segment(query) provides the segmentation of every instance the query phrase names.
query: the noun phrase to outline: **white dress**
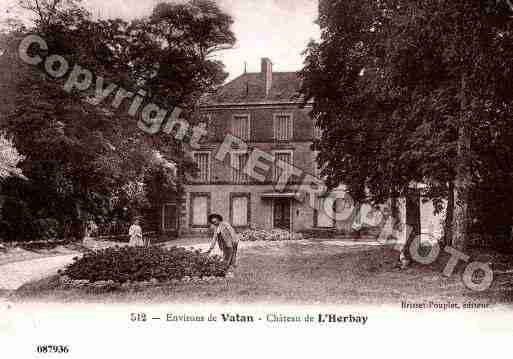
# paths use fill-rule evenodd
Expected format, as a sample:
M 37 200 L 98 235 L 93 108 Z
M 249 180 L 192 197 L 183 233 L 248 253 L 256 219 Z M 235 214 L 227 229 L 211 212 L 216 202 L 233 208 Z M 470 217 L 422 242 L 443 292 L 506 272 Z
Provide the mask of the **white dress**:
M 144 246 L 144 243 L 142 235 L 142 228 L 138 225 L 134 224 L 130 227 L 129 232 L 129 237 L 130 239 L 129 244 L 132 246 Z

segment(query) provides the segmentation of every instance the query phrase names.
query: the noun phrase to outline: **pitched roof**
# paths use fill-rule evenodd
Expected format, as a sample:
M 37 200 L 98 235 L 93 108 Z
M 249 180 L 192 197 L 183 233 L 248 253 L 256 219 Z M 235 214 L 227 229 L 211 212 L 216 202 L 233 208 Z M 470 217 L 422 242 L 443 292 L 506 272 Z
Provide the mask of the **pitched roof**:
M 303 97 L 299 92 L 301 85 L 301 80 L 296 72 L 273 72 L 272 81 L 272 86 L 267 97 L 265 91 L 265 86 L 264 75 L 261 73 L 247 73 L 238 77 L 221 87 L 214 93 L 208 95 L 201 101 L 201 105 L 256 103 L 274 103 L 289 102 L 296 103 L 302 101 Z

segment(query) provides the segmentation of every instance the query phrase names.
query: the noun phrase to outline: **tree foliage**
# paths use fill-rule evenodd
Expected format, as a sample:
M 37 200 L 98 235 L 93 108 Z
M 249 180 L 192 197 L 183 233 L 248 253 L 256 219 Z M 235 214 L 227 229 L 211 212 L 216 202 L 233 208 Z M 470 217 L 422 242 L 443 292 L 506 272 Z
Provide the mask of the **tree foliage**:
M 24 203 L 32 222 L 38 218 L 54 218 L 60 222 L 63 236 L 67 225 L 71 226 L 71 235 L 79 236 L 85 222 L 92 219 L 101 222 L 139 212 L 154 204 L 157 192 L 180 191 L 181 178 L 191 169 L 190 160 L 184 155 L 181 144 L 170 135 L 163 133 L 149 135 L 138 128 L 137 119 L 128 115 L 126 103 L 117 109 L 110 106 L 116 92 L 99 105 L 85 100 L 92 95 L 94 84 L 90 91 L 67 93 L 62 87 L 67 78 L 55 79 L 46 74 L 43 65 L 35 67 L 24 64 L 16 55 L 18 42 L 27 34 L 35 32 L 43 37 L 48 44 L 49 51 L 41 56 L 56 54 L 63 56 L 71 66 L 76 64 L 105 79 L 105 85 L 112 83 L 134 93 L 142 88 L 147 94 L 145 101 L 156 103 L 169 110 L 178 105 L 188 114 L 202 94 L 220 85 L 226 77 L 222 64 L 210 58 L 218 50 L 234 45 L 235 39 L 230 29 L 233 20 L 221 11 L 213 1 L 193 0 L 185 4 L 165 3 L 156 6 L 152 15 L 129 22 L 119 19 L 95 20 L 79 1 L 43 0 L 22 0 L 22 6 L 35 14 L 33 26 L 28 28 L 19 24 L 3 37 L 6 51 L 0 58 L 2 73 L 1 85 L 6 95 L 2 100 L 5 104 L 0 110 L 0 125 L 13 136 L 15 145 L 25 159 L 20 165 L 29 180 L 26 184 L 13 180 L 2 187 L 3 193 Z M 144 183 L 157 183 L 159 188 Z
M 434 200 L 448 199 L 449 184 L 456 184 L 456 205 L 473 200 L 470 192 L 486 187 L 487 191 L 505 199 L 511 195 L 513 160 L 510 149 L 512 125 L 512 85 L 511 59 L 513 55 L 513 25 L 508 2 L 494 0 L 474 1 L 336 0 L 321 0 L 319 21 L 322 31 L 321 42 L 311 43 L 307 49 L 305 66 L 302 72 L 306 97 L 315 99 L 314 112 L 324 133 L 322 140 L 316 144 L 331 188 L 345 182 L 357 200 L 383 201 L 388 198 L 404 195 L 412 183 L 421 182 L 429 185 L 425 195 Z M 509 224 L 513 216 L 510 199 L 500 208 Z

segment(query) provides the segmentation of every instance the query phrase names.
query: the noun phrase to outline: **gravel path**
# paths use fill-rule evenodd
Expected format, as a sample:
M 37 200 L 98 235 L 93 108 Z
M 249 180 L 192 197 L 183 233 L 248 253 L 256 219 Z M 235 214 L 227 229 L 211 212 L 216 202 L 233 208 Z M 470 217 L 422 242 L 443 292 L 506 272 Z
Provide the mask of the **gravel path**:
M 24 284 L 30 281 L 38 280 L 57 273 L 57 271 L 73 261 L 73 258 L 77 256 L 76 254 L 63 256 L 36 259 L 7 264 L 0 266 L 0 291 L 15 290 Z

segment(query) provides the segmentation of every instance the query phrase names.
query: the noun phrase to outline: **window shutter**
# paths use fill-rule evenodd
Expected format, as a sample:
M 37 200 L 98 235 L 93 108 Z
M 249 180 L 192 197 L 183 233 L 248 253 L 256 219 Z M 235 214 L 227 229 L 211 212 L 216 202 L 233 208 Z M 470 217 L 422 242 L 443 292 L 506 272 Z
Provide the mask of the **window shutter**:
M 282 175 L 284 171 L 279 165 L 280 162 L 284 162 L 292 165 L 292 161 L 291 154 L 289 153 L 277 153 L 275 156 L 275 181 L 278 181 Z
M 209 182 L 210 180 L 210 157 L 208 153 L 196 153 L 194 156 L 195 162 L 198 168 L 199 172 L 198 171 L 197 179 L 201 182 Z
M 232 153 L 232 179 L 233 183 L 238 184 L 244 184 L 249 182 L 249 176 L 245 172 L 245 168 L 247 164 L 250 156 L 246 153 Z
M 204 196 L 198 196 L 193 198 L 192 203 L 192 218 L 193 225 L 198 226 L 208 226 L 208 197 Z
M 246 197 L 234 197 L 232 200 L 232 216 L 233 226 L 238 227 L 243 227 L 248 225 L 248 215 L 249 199 Z
M 278 141 L 288 141 L 292 139 L 293 135 L 293 123 L 292 116 L 288 115 L 278 115 L 274 117 L 274 139 Z
M 232 119 L 231 128 L 231 132 L 234 136 L 239 138 L 242 140 L 249 141 L 250 139 L 250 120 L 249 116 L 245 115 L 243 116 L 234 116 Z

